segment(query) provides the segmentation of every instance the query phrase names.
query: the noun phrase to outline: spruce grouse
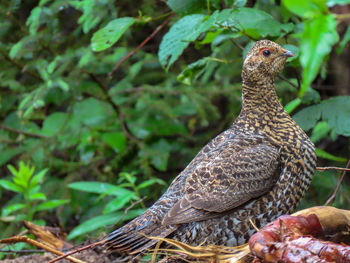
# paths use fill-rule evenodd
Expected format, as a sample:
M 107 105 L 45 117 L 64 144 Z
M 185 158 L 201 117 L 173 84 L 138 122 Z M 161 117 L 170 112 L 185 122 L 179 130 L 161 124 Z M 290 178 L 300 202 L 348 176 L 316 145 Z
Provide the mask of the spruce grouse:
M 310 185 L 316 162 L 314 146 L 305 133 L 284 110 L 275 92 L 274 79 L 284 66 L 286 59 L 295 54 L 268 40 L 262 40 L 255 43 L 245 58 L 242 75 L 242 109 L 237 119 L 229 129 L 220 134 L 205 146 L 190 163 L 175 179 L 160 199 L 143 214 L 110 234 L 106 239 L 106 244 L 110 249 L 135 254 L 143 251 L 158 242 L 145 236 L 167 237 L 181 241 L 191 245 L 210 244 L 233 246 L 247 242 L 255 230 L 250 220 L 259 228 L 283 214 L 292 212 Z

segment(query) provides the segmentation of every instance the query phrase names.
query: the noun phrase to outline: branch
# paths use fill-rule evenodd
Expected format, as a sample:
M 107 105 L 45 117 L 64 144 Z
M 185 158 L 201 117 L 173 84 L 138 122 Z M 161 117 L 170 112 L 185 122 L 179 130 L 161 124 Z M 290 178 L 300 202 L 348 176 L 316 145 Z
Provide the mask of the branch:
M 7 244 L 24 242 L 25 243 L 30 244 L 43 249 L 54 254 L 59 255 L 64 255 L 64 253 L 50 247 L 35 240 L 31 239 L 26 236 L 15 236 L 13 237 L 0 240 L 0 244 Z M 75 263 L 85 263 L 85 262 L 75 258 L 68 256 L 67 259 Z
M 278 77 L 283 80 L 285 81 L 292 86 L 297 89 L 300 88 L 292 82 L 287 78 L 280 74 L 279 73 Z
M 104 243 L 104 241 L 98 241 L 100 242 L 93 243 L 78 249 L 76 249 L 72 251 L 65 254 L 60 255 L 59 257 L 52 260 L 47 263 L 53 263 L 65 258 L 69 259 L 70 257 L 71 259 L 70 255 L 81 252 L 82 251 L 92 248 L 94 248 L 96 246 L 100 245 Z
M 32 137 L 43 139 L 45 139 L 49 138 L 49 137 L 42 135 L 34 133 L 24 131 L 12 128 L 2 124 L 0 124 L 0 129 L 6 130 L 12 132 L 19 134 L 22 134 L 27 136 Z
M 341 20 L 345 20 L 350 19 L 350 13 L 346 13 L 344 14 L 333 14 L 336 19 Z
M 156 35 L 170 20 L 174 15 L 175 14 L 172 14 L 160 25 L 153 31 L 151 35 L 150 35 L 143 41 L 133 50 L 121 59 L 115 66 L 108 74 L 109 77 L 112 78 L 115 72 L 120 66 L 124 61 L 136 53 L 136 51 L 140 49 Z
M 346 171 L 350 171 L 350 168 L 333 167 L 332 167 L 316 167 L 316 170 L 323 171 L 327 170 L 331 170 Z
M 338 182 L 337 186 L 335 190 L 329 199 L 326 201 L 325 206 L 327 206 L 332 203 L 334 202 L 332 201 L 334 201 L 337 194 L 340 188 L 342 182 L 344 178 L 347 171 L 347 170 L 343 170 L 343 172 Z M 346 169 L 350 166 L 350 160 L 349 158 L 347 165 L 346 164 Z

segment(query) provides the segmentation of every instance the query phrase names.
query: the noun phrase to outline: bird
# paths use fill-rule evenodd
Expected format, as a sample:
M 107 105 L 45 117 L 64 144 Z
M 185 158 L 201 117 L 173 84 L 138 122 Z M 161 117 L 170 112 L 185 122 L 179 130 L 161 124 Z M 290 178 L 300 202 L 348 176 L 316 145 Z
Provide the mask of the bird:
M 316 164 L 315 147 L 306 134 L 288 114 L 280 102 L 276 93 L 274 81 L 279 72 L 284 68 L 287 59 L 295 54 L 270 40 L 261 40 L 256 42 L 246 55 L 242 69 L 242 107 L 239 115 L 230 127 L 221 133 L 204 146 L 183 171 L 175 178 L 162 196 L 148 209 L 141 215 L 108 235 L 105 239 L 105 244 L 109 249 L 132 255 L 136 255 L 152 247 L 158 241 L 149 237 L 165 237 L 180 241 L 193 246 L 210 244 L 226 246 L 236 246 L 246 243 L 257 230 L 283 214 L 292 213 L 310 185 Z

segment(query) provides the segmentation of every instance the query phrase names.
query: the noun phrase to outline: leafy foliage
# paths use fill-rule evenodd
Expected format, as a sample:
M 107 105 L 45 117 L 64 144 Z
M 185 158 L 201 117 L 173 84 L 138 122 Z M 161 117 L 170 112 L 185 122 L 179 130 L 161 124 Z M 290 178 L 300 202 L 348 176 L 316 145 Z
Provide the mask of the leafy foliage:
M 12 180 L 0 179 L 0 186 L 5 189 L 16 193 L 20 196 L 19 201 L 13 202 L 16 198 L 5 204 L 2 210 L 1 217 L 3 218 L 7 217 L 7 221 L 17 222 L 22 220 L 26 220 L 28 221 L 33 220 L 33 217 L 36 212 L 53 209 L 68 202 L 68 200 L 47 200 L 46 196 L 40 190 L 40 185 L 48 169 L 44 169 L 34 175 L 35 168 L 25 164 L 24 162 L 19 162 L 19 167 L 17 171 L 12 165 L 8 165 L 8 168 L 12 174 Z M 15 217 L 13 213 L 17 213 Z M 12 217 L 8 216 L 12 215 Z
M 70 234 L 71 239 L 83 239 L 85 233 L 103 231 L 103 226 L 123 223 L 137 215 L 158 198 L 168 182 L 183 169 L 205 143 L 230 125 L 240 111 L 240 75 L 244 56 L 256 39 L 267 38 L 277 41 L 297 55 L 277 80 L 277 91 L 285 108 L 310 135 L 318 149 L 319 165 L 342 165 L 349 153 L 349 123 L 350 115 L 348 91 L 349 83 L 343 75 L 347 68 L 344 63 L 349 51 L 349 27 L 344 22 L 344 15 L 336 15 L 332 6 L 349 4 L 347 0 L 264 1 L 226 0 L 221 1 L 171 0 L 155 6 L 153 1 L 95 1 L 91 0 L 73 1 L 13 1 L 0 3 L 0 17 L 3 22 L 0 32 L 0 81 L 0 164 L 3 174 L 8 175 L 7 164 L 13 175 L 1 180 L 2 197 L 0 229 L 7 229 L 5 222 L 10 215 L 21 220 L 27 208 L 32 218 L 37 218 L 42 210 L 49 211 L 69 200 L 60 213 L 46 213 L 45 216 L 58 221 Z M 309 195 L 310 203 L 322 204 L 336 182 L 334 173 L 329 178 L 325 173 L 317 176 Z M 30 162 L 40 171 L 50 170 L 42 184 L 38 183 L 45 172 L 34 173 L 23 161 Z M 344 190 L 336 204 L 345 207 L 350 203 Z M 12 228 L 1 233 L 6 236 L 17 232 Z M 124 210 L 140 200 L 125 214 Z M 19 163 L 19 171 L 12 167 Z

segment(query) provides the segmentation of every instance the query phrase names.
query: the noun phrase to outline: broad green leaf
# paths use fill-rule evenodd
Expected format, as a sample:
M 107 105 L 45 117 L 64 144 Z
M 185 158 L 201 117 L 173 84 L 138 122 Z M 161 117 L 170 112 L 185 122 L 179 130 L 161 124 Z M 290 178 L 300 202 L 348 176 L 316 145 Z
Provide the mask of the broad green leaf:
M 115 119 L 115 113 L 110 105 L 105 102 L 100 101 L 94 98 L 89 98 L 87 99 L 86 99 L 81 102 L 76 103 L 74 106 L 73 113 L 80 121 L 86 125 L 90 126 L 94 126 L 105 125 L 109 118 L 110 119 Z
M 44 121 L 41 133 L 47 136 L 53 136 L 61 131 L 61 129 L 65 126 L 68 117 L 66 113 L 58 112 L 57 112 L 48 116 Z
M 0 151 L 0 166 L 3 166 L 5 164 L 15 156 L 19 154 L 25 150 L 21 147 L 17 147 L 15 148 L 6 148 Z
M 328 160 L 341 162 L 345 162 L 348 160 L 345 158 L 336 156 L 329 153 L 323 150 L 317 148 L 315 151 L 317 156 L 321 158 L 327 159 Z
M 7 190 L 13 191 L 18 193 L 22 193 L 24 190 L 23 188 L 18 185 L 15 184 L 7 180 L 1 179 L 0 180 L 0 186 Z
M 274 36 L 278 36 L 282 33 L 280 32 L 286 30 L 291 30 L 291 26 L 284 26 L 276 20 L 269 14 L 263 11 L 257 9 L 249 8 L 240 8 L 235 10 L 230 14 L 229 12 L 227 18 L 224 18 L 225 10 L 221 12 L 221 13 L 218 19 L 222 19 L 221 24 L 222 26 L 233 27 L 233 29 L 238 29 L 251 37 L 255 39 L 260 39 L 261 37 Z
M 329 127 L 333 129 L 337 133 L 346 136 L 350 136 L 350 96 L 338 96 L 322 101 L 321 105 L 322 107 L 322 119 L 327 121 Z
M 339 38 L 336 29 L 336 21 L 333 15 L 327 15 L 325 16 L 321 15 L 316 18 L 312 20 L 305 21 L 305 28 L 302 37 L 300 45 L 300 62 L 303 68 L 302 79 L 302 86 L 298 96 L 302 97 L 307 89 L 310 85 L 316 76 L 319 70 L 323 60 L 325 56 L 329 54 L 333 45 L 337 42 Z
M 323 101 L 319 104 L 307 107 L 299 112 L 293 116 L 294 120 L 306 131 L 314 127 L 319 119 L 327 121 L 328 126 L 338 134 L 346 136 L 350 136 L 350 96 L 338 96 Z
M 30 15 L 27 20 L 26 23 L 27 26 L 29 26 L 29 31 L 31 35 L 35 35 L 36 31 L 40 24 L 40 18 L 42 11 L 42 7 L 36 7 L 32 9 Z
M 153 178 L 151 179 L 150 179 L 146 181 L 145 181 L 137 186 L 137 188 L 138 190 L 149 187 L 150 186 L 156 183 L 162 185 L 166 185 L 166 183 L 162 180 L 157 178 Z
M 33 176 L 30 182 L 30 188 L 31 188 L 39 184 L 40 184 L 40 183 L 43 179 L 43 178 L 48 170 L 49 169 L 44 169 L 40 171 L 40 172 Z
M 127 194 L 122 196 L 119 196 L 111 201 L 107 203 L 103 211 L 103 214 L 107 214 L 113 212 L 122 208 L 130 201 L 136 197 L 135 193 L 131 192 Z
M 86 221 L 75 228 L 73 229 L 67 237 L 67 240 L 70 240 L 78 236 L 80 236 L 93 231 L 97 229 L 112 225 L 116 223 L 122 219 L 124 221 L 131 219 L 143 213 L 145 209 L 135 209 L 128 211 L 128 212 L 124 217 L 124 212 L 122 211 L 110 214 L 95 217 Z
M 233 4 L 235 8 L 237 8 L 244 7 L 246 4 L 247 0 L 235 0 Z
M 8 206 L 6 206 L 3 208 L 2 209 L 2 216 L 5 217 L 9 215 L 14 212 L 26 207 L 26 205 L 21 203 L 15 203 L 17 204 L 12 204 Z
M 107 183 L 99 182 L 73 182 L 68 185 L 69 188 L 81 191 L 92 193 L 101 194 L 105 194 L 107 193 L 111 195 L 118 196 L 125 195 L 132 191 Z
M 301 128 L 305 131 L 307 131 L 314 127 L 321 116 L 321 106 L 319 105 L 314 105 L 305 108 L 294 115 L 293 118 Z
M 51 201 L 47 201 L 35 206 L 35 211 L 39 211 L 48 210 L 60 206 L 69 202 L 69 200 L 49 200 Z
M 29 200 L 45 200 L 47 199 L 45 195 L 43 193 L 39 192 L 35 192 L 35 193 L 29 195 Z
M 324 138 L 328 135 L 331 129 L 326 121 L 322 121 L 322 122 L 317 123 L 312 132 L 312 136 L 311 134 L 310 139 L 313 143 L 315 143 Z
M 350 0 L 327 0 L 327 6 L 332 7 L 335 5 L 345 5 L 350 4 Z
M 148 154 L 149 154 L 151 159 L 151 163 L 158 169 L 161 171 L 165 171 L 167 167 L 168 160 L 170 153 L 171 147 L 167 141 L 163 139 L 162 139 L 157 142 L 149 146 L 149 150 Z
M 108 183 L 98 182 L 75 182 L 68 184 L 68 186 L 69 188 L 81 191 L 93 193 L 101 194 L 112 189 L 114 189 L 112 190 L 119 188 L 116 186 Z
M 326 0 L 282 0 L 282 2 L 287 9 L 288 9 L 293 13 L 297 15 L 302 17 L 309 18 L 314 17 L 325 12 L 327 12 Z
M 102 136 L 102 140 L 115 150 L 115 151 L 120 153 L 124 152 L 126 145 L 126 139 L 123 133 L 121 132 L 111 132 L 107 133 L 104 133 Z
M 164 36 L 161 42 L 158 53 L 159 59 L 161 65 L 168 70 L 170 67 L 178 58 L 183 52 L 186 47 L 193 41 L 197 39 L 199 35 L 209 29 L 212 25 L 213 20 L 209 18 L 204 22 L 205 15 L 197 14 L 186 16 L 177 21 Z
M 346 45 L 350 40 L 350 26 L 348 26 L 346 33 L 345 33 L 343 38 L 341 42 L 339 43 L 339 47 L 337 48 L 337 52 L 338 54 L 342 53 L 342 52 Z
M 182 15 L 186 15 L 194 13 L 198 13 L 207 7 L 206 2 L 202 0 L 169 0 L 166 2 L 170 9 L 176 13 Z
M 124 18 L 119 18 L 111 21 L 103 28 L 94 33 L 93 38 L 92 36 L 91 44 L 92 50 L 97 52 L 100 51 L 104 50 L 110 47 L 119 40 L 119 39 L 130 26 L 134 24 L 136 20 L 134 18 L 130 17 L 122 17 Z
M 22 49 L 23 43 L 21 39 L 20 41 L 13 45 L 11 49 L 10 50 L 9 55 L 11 59 L 12 59 L 16 58 Z

